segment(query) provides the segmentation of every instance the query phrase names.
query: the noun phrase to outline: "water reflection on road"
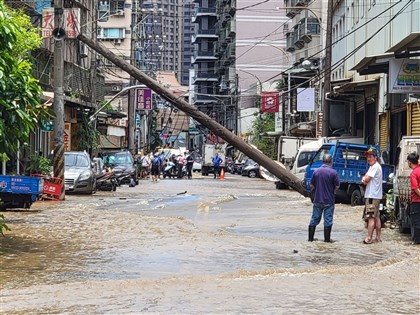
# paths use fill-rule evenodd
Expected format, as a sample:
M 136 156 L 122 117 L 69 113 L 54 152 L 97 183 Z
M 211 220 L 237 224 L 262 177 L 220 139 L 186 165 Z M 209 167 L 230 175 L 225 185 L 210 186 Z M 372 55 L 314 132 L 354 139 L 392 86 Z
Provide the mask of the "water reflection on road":
M 5 238 L 1 238 L 0 274 L 2 287 L 0 309 L 5 314 L 122 314 L 153 313 L 169 314 L 236 313 L 297 314 L 342 313 L 349 314 L 386 313 L 413 314 L 419 311 L 419 248 L 410 245 L 407 237 L 389 228 L 383 230 L 383 243 L 368 246 L 360 244 L 366 232 L 360 218 L 361 208 L 337 205 L 332 237 L 338 242 L 327 244 L 320 242 L 307 243 L 307 226 L 311 212 L 310 202 L 293 191 L 275 190 L 273 183 L 228 174 L 225 181 L 202 178 L 191 180 L 163 180 L 157 183 L 143 180 L 136 188 L 121 187 L 115 193 L 99 192 L 93 196 L 67 196 L 66 202 L 36 202 L 30 211 L 5 212 L 5 216 L 12 230 Z M 322 239 L 322 223 L 315 236 Z

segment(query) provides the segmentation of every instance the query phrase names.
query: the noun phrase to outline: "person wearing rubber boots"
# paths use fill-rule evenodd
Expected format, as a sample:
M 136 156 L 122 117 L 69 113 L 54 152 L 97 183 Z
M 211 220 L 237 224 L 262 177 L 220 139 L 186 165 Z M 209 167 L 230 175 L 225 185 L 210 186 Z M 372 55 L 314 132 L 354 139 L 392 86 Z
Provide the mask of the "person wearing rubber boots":
M 309 236 L 308 241 L 313 242 L 316 227 L 320 222 L 322 215 L 324 219 L 324 242 L 331 242 L 331 231 L 333 223 L 333 219 L 335 204 L 335 191 L 339 188 L 340 184 L 338 174 L 332 167 L 332 156 L 329 154 L 324 154 L 323 159 L 323 165 L 319 168 L 315 170 L 311 179 L 311 197 L 313 204 L 313 213 L 309 224 L 308 231 Z
M 407 156 L 407 162 L 412 171 L 410 174 L 410 185 L 411 189 L 410 200 L 411 205 L 410 210 L 411 232 L 411 237 L 414 244 L 420 244 L 420 174 L 419 155 L 415 151 Z
M 373 231 L 376 230 L 376 242 L 381 242 L 381 224 L 379 208 L 380 202 L 383 197 L 382 182 L 383 175 L 382 174 L 382 168 L 378 161 L 378 154 L 375 148 L 371 148 L 365 152 L 366 158 L 369 165 L 368 171 L 362 178 L 362 183 L 366 185 L 364 197 L 365 201 L 365 217 L 367 218 L 368 226 L 368 236 L 363 241 L 364 244 L 371 244 L 373 241 Z

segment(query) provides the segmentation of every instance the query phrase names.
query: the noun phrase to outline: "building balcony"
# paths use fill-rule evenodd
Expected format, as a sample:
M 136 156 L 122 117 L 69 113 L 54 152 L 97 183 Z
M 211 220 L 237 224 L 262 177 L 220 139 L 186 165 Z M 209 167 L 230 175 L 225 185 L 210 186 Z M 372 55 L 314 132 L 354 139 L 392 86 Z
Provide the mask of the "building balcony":
M 292 52 L 296 50 L 301 49 L 307 44 L 313 40 L 313 36 L 320 36 L 320 25 L 318 19 L 314 18 L 306 18 L 301 20 L 298 24 L 295 25 L 292 31 L 286 34 L 286 40 L 287 44 L 286 49 L 288 52 Z
M 292 18 L 298 14 L 309 2 L 309 0 L 286 0 L 285 2 L 286 12 L 286 16 L 290 18 Z M 302 9 L 300 8 L 301 6 L 302 8 Z
M 192 99 L 194 105 L 201 104 L 208 104 L 215 103 L 217 100 L 215 96 L 204 94 L 206 95 L 200 94 L 195 94 Z
M 305 43 L 309 43 L 312 39 L 313 34 L 314 35 L 320 35 L 320 25 L 318 19 L 314 18 L 305 18 L 307 19 L 302 19 L 299 23 L 298 31 L 300 39 L 304 41 Z
M 210 40 L 216 40 L 218 39 L 218 35 L 216 33 L 216 29 L 199 29 L 196 34 L 195 33 L 192 37 L 192 43 L 194 43 L 201 39 Z
M 217 17 L 216 8 L 196 8 L 192 16 L 192 21 L 193 23 L 197 21 L 197 19 L 198 19 L 204 16 L 213 16 Z
M 193 57 L 192 58 L 192 62 L 193 64 L 201 61 L 212 61 L 217 60 L 217 58 L 214 53 L 214 50 L 200 50 L 198 51 L 194 51 Z
M 206 81 L 217 82 L 219 78 L 218 79 L 218 75 L 213 72 L 203 72 L 201 73 L 197 73 L 196 76 L 193 77 L 193 84 L 200 81 Z

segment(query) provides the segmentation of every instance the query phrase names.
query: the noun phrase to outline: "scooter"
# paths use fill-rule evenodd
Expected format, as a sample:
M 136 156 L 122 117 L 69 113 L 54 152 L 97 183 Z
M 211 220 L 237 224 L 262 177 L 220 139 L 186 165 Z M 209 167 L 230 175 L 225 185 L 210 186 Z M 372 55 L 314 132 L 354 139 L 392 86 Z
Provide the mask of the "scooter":
M 97 190 L 106 191 L 116 191 L 116 186 L 117 188 L 118 184 L 114 171 L 103 172 L 102 174 L 97 176 L 96 181 L 96 188 Z
M 167 162 L 165 167 L 163 171 L 163 178 L 169 177 L 170 178 L 175 178 L 176 175 L 174 169 L 175 171 L 175 164 L 172 162 Z
M 115 177 L 117 184 L 117 186 L 120 186 L 127 181 L 128 181 L 130 184 L 132 175 L 128 172 L 123 171 L 119 170 L 115 170 L 117 171 L 114 171 Z

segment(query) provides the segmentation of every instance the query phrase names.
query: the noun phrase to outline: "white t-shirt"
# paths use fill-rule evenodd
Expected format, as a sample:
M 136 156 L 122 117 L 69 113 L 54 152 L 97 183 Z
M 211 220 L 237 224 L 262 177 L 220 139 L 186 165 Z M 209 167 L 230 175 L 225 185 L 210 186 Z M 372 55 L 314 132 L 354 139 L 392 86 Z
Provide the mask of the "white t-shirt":
M 381 165 L 377 162 L 376 163 L 369 167 L 367 174 L 367 175 L 371 177 L 371 179 L 368 183 L 366 187 L 364 198 L 367 198 L 382 199 L 383 195 L 382 186 L 382 169 Z
M 151 164 L 151 160 L 149 156 L 147 155 L 148 156 L 144 156 L 142 160 L 142 166 L 145 167 L 149 167 Z

